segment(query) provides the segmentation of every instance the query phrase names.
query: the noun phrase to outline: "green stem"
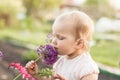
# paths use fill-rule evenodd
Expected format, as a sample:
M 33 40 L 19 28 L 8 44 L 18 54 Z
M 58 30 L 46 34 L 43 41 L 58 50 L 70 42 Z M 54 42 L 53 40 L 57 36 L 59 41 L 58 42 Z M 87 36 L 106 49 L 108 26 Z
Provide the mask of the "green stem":
M 35 62 L 37 62 L 40 58 L 40 57 L 36 59 Z
M 21 76 L 21 74 L 19 74 L 12 80 L 15 80 Z

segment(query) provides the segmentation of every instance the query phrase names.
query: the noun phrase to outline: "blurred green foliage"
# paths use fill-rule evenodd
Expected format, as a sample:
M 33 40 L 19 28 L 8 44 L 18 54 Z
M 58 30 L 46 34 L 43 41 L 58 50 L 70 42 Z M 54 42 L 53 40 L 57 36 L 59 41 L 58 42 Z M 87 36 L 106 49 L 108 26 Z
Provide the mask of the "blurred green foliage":
M 38 57 L 38 55 L 36 51 L 32 50 L 30 51 L 29 51 L 25 53 L 24 52 L 24 56 L 23 54 L 22 57 L 25 63 L 26 62 L 27 62 L 31 60 L 36 60 Z
M 86 0 L 86 5 L 98 5 L 105 4 L 109 4 L 108 0 Z
M 119 51 L 120 53 L 120 41 L 116 41 L 102 40 L 96 40 L 96 45 L 92 47 L 91 48 L 91 53 L 94 59 L 98 62 L 111 66 L 119 67 L 120 56 Z
M 44 20 L 45 17 L 44 16 L 46 15 L 44 14 L 50 11 L 55 10 L 53 9 L 57 6 L 58 8 L 59 6 L 60 5 L 62 1 L 60 0 L 22 0 L 23 2 L 23 4 L 27 11 L 26 10 L 26 15 L 29 16 L 34 16 L 32 17 L 36 18 L 40 20 Z
M 9 26 L 13 24 L 13 22 L 17 21 L 16 20 L 16 16 L 18 12 L 18 10 L 15 5 L 11 4 L 10 4 L 9 0 L 8 2 L 2 2 L 4 3 L 0 2 L 0 28 L 8 27 Z
M 8 27 L 12 27 L 16 25 L 20 26 L 17 28 L 19 29 L 19 27 L 21 27 L 33 29 L 35 28 L 31 27 L 35 25 L 35 27 L 37 22 L 37 26 L 39 26 L 38 24 L 42 22 L 40 21 L 46 21 L 45 18 L 45 14 L 46 14 L 51 11 L 55 9 L 53 8 L 57 7 L 55 6 L 59 7 L 59 5 L 61 2 L 61 0 L 21 0 L 17 1 L 13 0 L 0 0 L 0 28 Z M 16 17 L 20 14 L 22 14 L 26 17 L 24 19 L 20 20 Z M 21 6 L 19 5 L 22 4 Z M 24 22 L 25 20 L 25 24 Z
M 49 24 L 43 24 L 37 28 L 34 28 L 35 26 L 30 26 L 35 29 L 33 29 L 33 32 L 31 28 L 29 29 L 30 28 L 26 28 L 26 25 L 25 27 L 26 29 L 22 29 L 24 28 L 20 29 L 22 28 L 17 29 L 16 27 L 10 28 L 5 28 L 0 30 L 0 39 L 4 39 L 6 41 L 9 39 L 7 38 L 11 39 L 16 40 L 23 43 L 32 44 L 36 45 L 43 44 L 47 41 L 44 40 L 46 40 L 46 36 L 51 32 L 51 25 Z
M 86 0 L 85 4 L 84 5 L 85 8 L 82 10 L 86 12 L 86 13 L 90 13 L 89 14 L 93 19 L 97 20 L 102 17 L 105 16 L 111 18 L 115 18 L 116 16 L 115 17 L 116 13 L 116 12 L 114 8 L 110 5 L 109 0 Z M 96 13 L 97 11 L 97 15 Z
M 18 22 L 19 23 L 12 27 L 15 29 L 18 30 L 27 30 L 33 32 L 44 32 L 48 33 L 52 31 L 51 30 L 52 24 L 51 24 L 47 22 L 43 22 L 39 21 L 34 18 L 29 16 L 30 17 L 25 18 L 25 19 Z

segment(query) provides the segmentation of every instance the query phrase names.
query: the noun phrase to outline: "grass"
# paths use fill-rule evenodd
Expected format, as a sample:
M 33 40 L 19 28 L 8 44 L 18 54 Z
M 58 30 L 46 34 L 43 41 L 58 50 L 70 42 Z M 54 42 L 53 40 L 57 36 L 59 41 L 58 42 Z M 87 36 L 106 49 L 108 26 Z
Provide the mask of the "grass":
M 17 32 L 19 31 L 7 30 L 2 30 L 4 31 L 0 32 L 0 38 L 4 38 L 6 40 L 12 39 L 22 42 L 26 43 L 30 44 L 28 43 L 38 45 L 39 44 L 46 43 L 44 41 L 46 37 L 47 33 L 38 32 L 34 33 L 30 33 L 29 31 L 21 31 Z
M 37 45 L 41 44 L 45 44 L 46 37 L 51 31 L 51 26 L 49 25 L 43 25 L 45 26 L 40 26 L 40 27 L 36 29 L 36 32 L 34 28 L 34 31 L 29 30 L 27 29 L 23 30 L 19 29 L 15 30 L 17 29 L 10 28 L 0 29 L 0 39 L 3 39 L 7 41 L 12 40 L 10 39 L 14 40 L 24 43 Z
M 91 47 L 91 54 L 96 61 L 107 65 L 112 66 L 119 67 L 120 57 L 120 41 L 112 41 L 102 40 L 98 42 L 97 42 L 95 46 Z

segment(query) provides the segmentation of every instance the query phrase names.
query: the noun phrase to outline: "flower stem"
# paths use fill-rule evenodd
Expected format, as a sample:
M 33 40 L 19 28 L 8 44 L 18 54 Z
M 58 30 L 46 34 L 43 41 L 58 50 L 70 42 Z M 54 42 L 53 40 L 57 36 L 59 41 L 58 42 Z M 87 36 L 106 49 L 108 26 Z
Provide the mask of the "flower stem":
M 35 58 L 35 62 L 37 62 L 40 58 L 39 56 L 36 60 Z
M 21 76 L 21 74 L 19 74 L 12 80 L 15 80 Z

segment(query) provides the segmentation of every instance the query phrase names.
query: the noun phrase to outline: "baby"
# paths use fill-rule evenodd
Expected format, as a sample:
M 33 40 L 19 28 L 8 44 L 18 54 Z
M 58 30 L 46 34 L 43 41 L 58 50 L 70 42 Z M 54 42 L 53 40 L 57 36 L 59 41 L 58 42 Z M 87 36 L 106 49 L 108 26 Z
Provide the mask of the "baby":
M 52 32 L 53 36 L 53 40 L 52 40 L 51 44 L 58 52 L 61 56 L 53 66 L 53 69 L 55 73 L 54 75 L 54 79 L 50 79 L 53 80 L 88 80 L 98 80 L 98 77 L 99 71 L 98 67 L 90 55 L 89 50 L 90 49 L 89 45 L 93 35 L 94 31 L 94 26 L 93 22 L 90 18 L 89 16 L 82 12 L 78 11 L 71 11 L 73 12 L 64 13 L 57 17 L 53 25 Z M 33 61 L 26 64 L 26 68 L 30 71 L 30 68 L 34 62 L 35 61 Z M 33 67 L 36 69 L 36 66 Z M 47 78 L 46 80 L 48 80 Z

